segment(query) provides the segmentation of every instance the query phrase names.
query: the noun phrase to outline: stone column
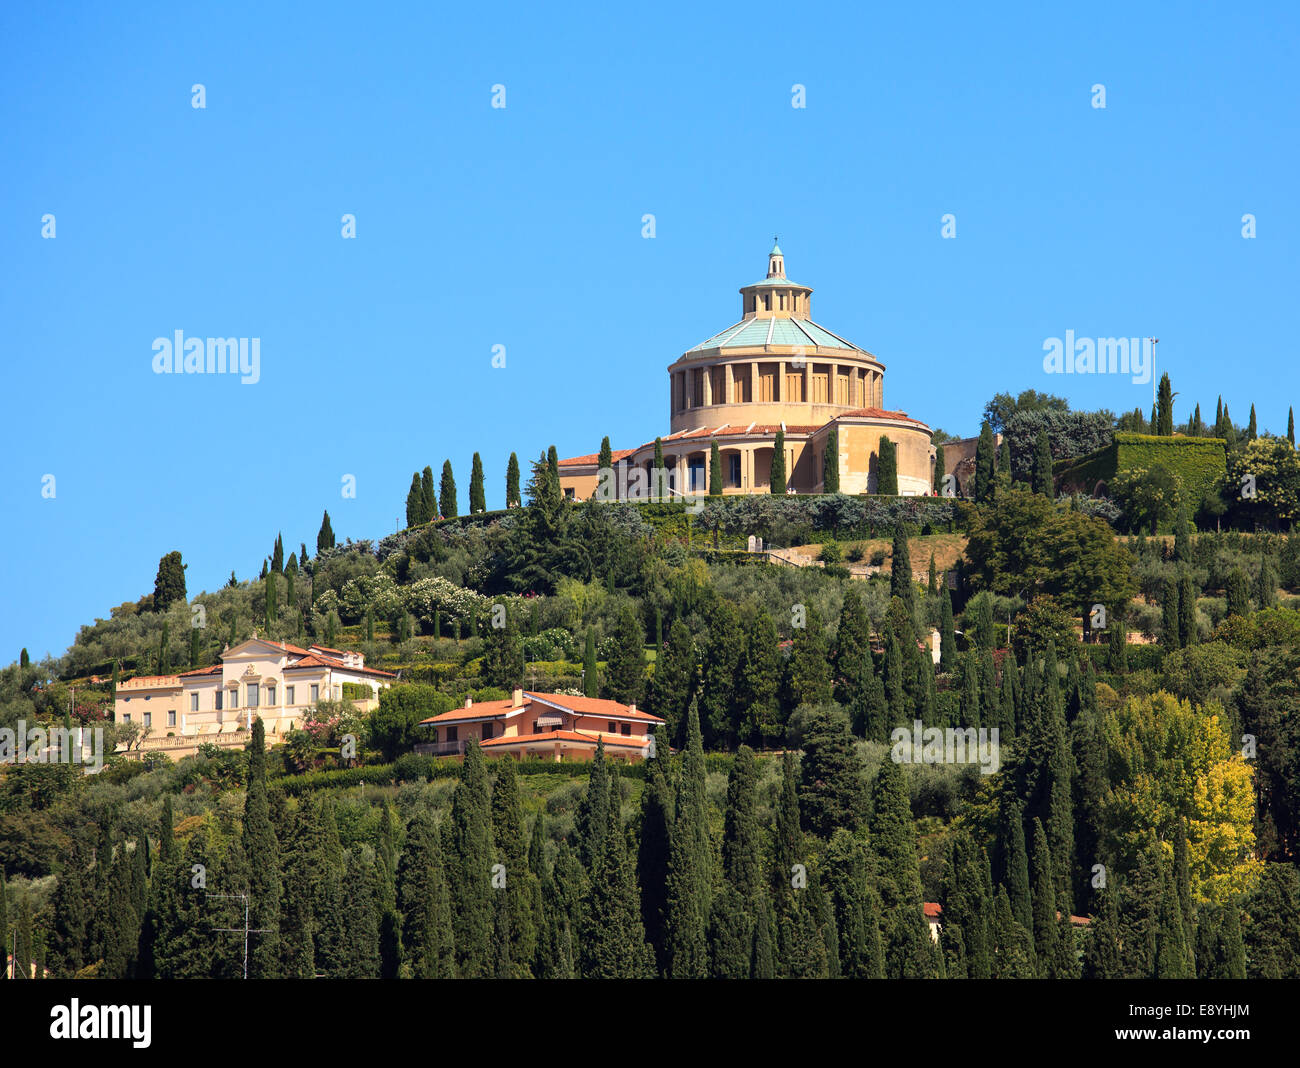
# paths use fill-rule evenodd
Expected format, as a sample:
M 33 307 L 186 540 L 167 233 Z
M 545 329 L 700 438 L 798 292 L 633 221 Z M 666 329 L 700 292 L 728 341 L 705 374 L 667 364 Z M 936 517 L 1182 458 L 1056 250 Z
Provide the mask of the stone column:
M 712 394 L 713 372 L 713 367 L 706 367 L 701 370 L 703 381 L 703 406 L 709 406 L 713 404 Z

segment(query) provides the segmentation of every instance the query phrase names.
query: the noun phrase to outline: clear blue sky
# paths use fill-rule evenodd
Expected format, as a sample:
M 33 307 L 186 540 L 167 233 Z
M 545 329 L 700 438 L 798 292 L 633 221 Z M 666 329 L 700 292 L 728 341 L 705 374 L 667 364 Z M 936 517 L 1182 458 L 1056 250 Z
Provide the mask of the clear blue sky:
M 276 535 L 312 546 L 325 507 L 340 538 L 380 537 L 395 529 L 413 469 L 453 460 L 465 509 L 472 452 L 483 453 L 490 508 L 502 505 L 509 452 L 526 462 L 552 442 L 564 456 L 638 444 L 668 429 L 667 363 L 738 317 L 738 287 L 762 276 L 773 233 L 779 234 L 791 277 L 814 288 L 814 318 L 883 358 L 886 403 L 954 433 L 972 433 L 991 393 L 1030 387 L 1066 394 L 1076 407 L 1150 408 L 1151 389 L 1117 377 L 1068 378 L 1043 374 L 1043 339 L 1059 336 L 1160 336 L 1160 359 L 1179 393 L 1175 417 L 1222 394 L 1240 423 L 1255 402 L 1261 426 L 1282 430 L 1296 393 L 1297 19 L 1294 6 L 1020 5 L 708 5 L 627 8 L 538 5 L 205 5 L 4 5 L 0 13 L 0 307 L 5 390 L 0 538 L 0 660 L 64 652 L 79 625 L 151 590 L 159 556 L 182 550 L 191 594 L 257 572 Z M 153 374 L 153 339 L 185 334 L 261 338 L 261 380 Z M 1241 238 L 1242 214 L 1257 215 L 1258 238 Z M 342 214 L 356 215 L 357 239 L 340 238 Z M 956 215 L 957 239 L 940 238 L 942 214 Z M 506 85 L 506 109 L 490 107 L 493 84 Z M 206 109 L 191 108 L 192 84 L 206 86 Z M 642 239 L 642 214 L 656 215 L 657 237 Z M 806 109 L 791 108 L 793 84 L 806 85 Z M 356 499 L 340 497 L 343 475 L 356 475 Z M 492 346 L 506 346 L 506 369 L 491 368 Z M 1091 107 L 1093 84 L 1106 86 L 1106 109 Z M 40 236 L 45 213 L 56 215 L 56 239 Z M 42 497 L 43 475 L 55 475 L 55 498 Z

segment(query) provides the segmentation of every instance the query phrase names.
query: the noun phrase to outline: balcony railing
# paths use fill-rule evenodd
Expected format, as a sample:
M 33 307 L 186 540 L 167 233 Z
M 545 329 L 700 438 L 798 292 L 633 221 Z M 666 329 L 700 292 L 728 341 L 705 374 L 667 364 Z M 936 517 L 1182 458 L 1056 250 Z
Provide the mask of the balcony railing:
M 467 743 L 463 740 L 460 741 L 449 741 L 426 743 L 417 743 L 414 747 L 414 751 L 419 755 L 442 756 L 463 754 Z

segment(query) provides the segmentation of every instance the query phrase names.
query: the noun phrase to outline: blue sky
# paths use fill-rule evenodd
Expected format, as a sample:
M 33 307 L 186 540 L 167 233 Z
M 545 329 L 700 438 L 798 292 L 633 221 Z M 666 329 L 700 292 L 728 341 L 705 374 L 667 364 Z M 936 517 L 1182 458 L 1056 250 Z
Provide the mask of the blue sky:
M 554 442 L 562 456 L 639 444 L 668 429 L 668 363 L 739 316 L 738 287 L 762 277 L 772 236 L 779 233 L 790 276 L 814 288 L 814 317 L 886 362 L 885 403 L 954 433 L 974 433 L 987 397 L 1028 387 L 1065 394 L 1077 408 L 1150 409 L 1151 388 L 1117 376 L 1046 376 L 1042 342 L 1049 337 L 1160 336 L 1160 369 L 1172 372 L 1178 420 L 1222 394 L 1240 423 L 1255 402 L 1261 427 L 1282 431 L 1295 393 L 1297 14 L 1290 4 L 1187 8 L 1123 4 L 1053 5 L 659 5 L 639 10 L 549 5 L 224 5 L 5 5 L 0 12 L 0 305 L 6 387 L 0 538 L 0 660 L 63 652 L 80 625 L 150 591 L 160 555 L 183 551 L 191 594 L 258 571 L 276 535 L 312 546 L 325 508 L 339 537 L 379 538 L 395 529 L 413 470 L 452 459 L 465 509 L 472 452 L 483 454 L 490 508 L 502 505 L 509 452 L 526 462 Z M 186 335 L 260 338 L 260 379 L 152 373 L 153 341 L 180 328 Z M 356 239 L 340 237 L 343 213 L 356 215 Z M 1243 214 L 1257 216 L 1257 238 L 1242 239 Z M 943 214 L 956 216 L 957 237 L 941 238 Z M 506 86 L 506 108 L 491 108 L 493 85 Z M 41 238 L 44 214 L 55 214 L 56 238 Z M 205 86 L 206 109 L 191 107 L 193 84 Z M 791 107 L 793 85 L 806 86 L 806 108 Z M 493 345 L 506 346 L 506 368 L 491 367 Z M 643 214 L 656 216 L 656 237 L 642 238 Z M 356 476 L 356 498 L 341 497 L 343 476 Z M 1105 85 L 1106 109 L 1090 106 L 1096 83 Z

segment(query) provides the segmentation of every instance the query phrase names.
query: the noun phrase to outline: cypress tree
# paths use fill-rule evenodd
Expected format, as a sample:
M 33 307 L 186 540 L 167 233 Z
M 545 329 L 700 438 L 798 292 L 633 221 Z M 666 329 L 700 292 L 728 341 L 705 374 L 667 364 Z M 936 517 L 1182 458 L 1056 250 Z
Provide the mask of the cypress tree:
M 801 860 L 803 843 L 794 766 L 794 754 L 787 750 L 782 754 L 782 780 L 774 818 L 774 832 L 771 843 L 770 885 L 777 896 L 789 889 L 793 865 Z
M 1180 581 L 1178 605 L 1179 646 L 1184 648 L 1197 643 L 1196 608 L 1197 604 L 1196 591 L 1190 571 L 1184 570 Z
M 914 823 L 911 814 L 907 785 L 900 764 L 886 759 L 881 765 L 874 789 L 869 839 L 878 859 L 878 882 L 882 903 L 882 923 L 888 977 L 894 978 L 916 978 L 937 977 L 939 959 L 922 912 L 921 889 Z
M 520 469 L 516 453 L 512 451 L 507 465 L 506 482 L 506 508 L 513 508 L 520 507 L 522 502 L 520 487 Z
M 770 475 L 770 492 L 775 495 L 785 495 L 787 491 L 787 483 L 785 441 L 784 430 L 778 430 L 775 436 Z
M 379 978 L 381 969 L 380 954 L 380 929 L 377 905 L 376 871 L 374 865 L 367 862 L 359 845 L 348 853 L 345 881 L 349 890 L 345 897 L 344 931 L 346 936 L 347 978 L 356 979 Z
M 659 499 L 666 492 L 667 476 L 664 467 L 664 460 L 661 438 L 656 437 L 654 445 L 654 455 L 653 460 L 651 494 L 654 499 Z
M 277 591 L 276 572 L 272 570 L 267 574 L 265 582 L 265 616 L 268 624 L 275 622 L 277 610 Z
M 631 604 L 625 604 L 621 613 L 613 635 L 614 645 L 613 650 L 607 661 L 604 683 L 606 697 L 624 704 L 640 704 L 643 696 L 645 684 L 645 665 L 644 632 L 636 611 Z
M 484 757 L 477 741 L 471 740 L 466 747 L 460 778 L 452 798 L 451 809 L 445 825 L 444 848 L 452 906 L 452 929 L 459 975 L 464 978 L 480 978 L 491 974 L 490 940 L 492 931 L 491 846 L 490 802 Z
M 832 698 L 832 680 L 828 659 L 826 638 L 822 621 L 815 608 L 807 606 L 804 627 L 793 629 L 790 656 L 788 665 L 790 690 L 793 705 L 823 703 Z
M 439 511 L 442 518 L 449 518 L 456 517 L 458 513 L 456 495 L 457 491 L 451 463 L 448 458 L 442 468 L 439 490 L 438 501 Z
M 823 455 L 823 493 L 832 494 L 840 492 L 840 472 L 838 442 L 838 431 L 833 427 L 827 434 L 826 446 Z
M 7 889 L 3 866 L 0 864 L 0 954 L 5 954 L 9 952 L 8 948 L 11 944 L 9 934 L 9 915 L 7 899 Z M 7 978 L 6 969 L 0 969 L 0 979 Z
M 938 593 L 938 583 L 935 559 L 935 554 L 932 550 L 928 570 L 928 593 L 933 594 Z
M 992 429 L 987 420 L 982 423 L 976 447 L 975 464 L 975 499 L 977 503 L 983 503 L 991 499 L 994 482 L 994 453 L 995 449 Z
M 1180 563 L 1188 563 L 1191 559 L 1190 539 L 1191 527 L 1185 502 L 1180 504 L 1175 526 L 1174 560 Z
M 1256 440 L 1257 436 L 1257 425 L 1255 407 L 1252 402 L 1246 434 L 1246 438 L 1248 442 Z
M 456 970 L 450 895 L 446 880 L 439 832 L 431 813 L 426 808 L 417 812 L 408 829 L 405 848 L 399 862 L 397 874 L 397 902 L 403 921 L 403 944 L 415 978 L 454 978 Z
M 898 486 L 897 449 L 891 439 L 883 435 L 879 441 L 878 450 L 877 483 L 876 494 L 886 496 L 898 496 Z
M 652 952 L 646 943 L 636 885 L 626 852 L 625 839 L 616 805 L 608 811 L 609 824 L 603 839 L 602 852 L 597 868 L 598 876 L 590 879 L 579 924 L 580 935 L 578 956 L 583 977 L 589 979 L 643 978 L 652 975 Z
M 1173 435 L 1173 394 L 1169 377 L 1166 372 L 1161 378 L 1158 386 L 1157 407 L 1157 414 L 1153 421 L 1156 425 L 1155 434 L 1168 437 Z
M 890 596 L 901 598 L 910 620 L 915 610 L 915 586 L 910 557 L 907 528 L 900 523 L 894 530 L 891 557 Z
M 86 963 L 85 955 L 89 923 L 85 860 L 79 840 L 75 839 L 59 876 L 52 900 L 53 927 L 50 933 L 49 966 L 54 978 L 72 978 Z M 0 938 L 6 938 L 4 917 L 0 915 Z M 4 904 L 3 880 L 0 876 L 0 912 Z M 8 942 L 0 942 L 7 952 Z M 165 804 L 171 805 L 169 796 Z
M 1227 615 L 1230 617 L 1235 615 L 1244 617 L 1250 614 L 1250 605 L 1247 581 L 1244 573 L 1238 568 L 1234 568 L 1229 574 L 1226 581 L 1226 589 Z
M 940 443 L 935 445 L 935 457 L 933 465 L 932 482 L 932 490 L 937 495 L 942 495 L 944 487 L 944 480 L 946 473 L 946 458 L 944 445 Z
M 1125 974 L 1119 947 L 1120 932 L 1116 890 L 1110 888 L 1099 891 L 1101 908 L 1089 927 L 1088 938 L 1083 965 L 1083 976 L 1090 979 L 1111 979 L 1122 978 Z
M 558 455 L 555 445 L 549 445 L 547 453 L 548 486 L 554 500 L 558 502 L 562 499 L 562 489 L 560 481 L 558 466 Z
M 415 527 L 423 521 L 423 504 L 421 484 L 419 472 L 413 472 L 412 480 L 406 501 L 405 511 L 407 528 Z
M 765 608 L 759 607 L 748 613 L 749 625 L 746 631 L 740 703 L 744 710 L 744 725 L 742 736 L 759 745 L 783 735 L 778 699 L 780 685 L 781 663 L 776 628 Z
M 887 710 L 887 728 L 903 726 L 906 720 L 906 688 L 905 690 L 903 656 L 900 644 L 891 625 L 887 622 L 884 638 L 885 648 L 885 655 L 882 680 Z
M 523 827 L 522 803 L 520 798 L 514 760 L 508 757 L 499 762 L 497 778 L 493 788 L 491 805 L 494 840 L 497 862 L 505 866 L 505 888 L 493 891 L 499 898 L 504 894 L 508 915 L 510 960 L 516 965 L 511 974 L 520 977 L 531 977 L 528 967 L 536 952 L 537 934 L 534 915 L 534 877 L 528 866 Z
M 709 477 L 708 495 L 713 496 L 721 496 L 723 492 L 723 478 L 719 447 L 716 440 L 712 440 L 710 448 Z
M 646 936 L 653 952 L 657 975 L 668 975 L 670 961 L 667 923 L 668 901 L 668 876 L 671 845 L 671 830 L 675 821 L 674 797 L 663 772 L 663 765 L 668 756 L 666 750 L 658 753 L 651 766 L 648 782 L 642 794 L 640 829 L 637 864 L 638 882 L 641 888 L 641 913 Z
M 433 474 L 431 466 L 427 465 L 421 473 L 419 487 L 419 506 L 420 524 L 426 523 L 438 518 L 437 496 L 435 491 Z
M 609 824 L 608 814 L 611 807 L 610 782 L 606 765 L 604 745 L 602 737 L 597 740 L 596 750 L 590 765 L 587 792 L 575 815 L 575 829 L 578 857 L 589 871 L 593 871 L 603 853 L 603 839 Z
M 1154 978 L 1161 979 L 1170 978 L 1179 979 L 1195 977 L 1191 962 L 1186 930 L 1176 888 L 1170 875 L 1162 866 L 1160 900 L 1156 932 L 1155 961 Z
M 941 598 L 940 645 L 940 670 L 946 672 L 954 670 L 957 664 L 957 652 L 951 596 L 950 592 L 945 586 Z
M 317 539 L 317 550 L 318 556 L 324 550 L 335 548 L 335 539 L 327 509 L 323 514 L 323 518 Z M 302 558 L 306 559 L 305 546 Z
M 845 593 L 835 640 L 834 674 L 838 685 L 838 698 L 845 704 L 849 703 L 863 682 L 863 667 L 870 669 L 871 661 L 870 638 L 870 623 L 863 603 L 856 589 L 851 586 Z
M 609 436 L 603 437 L 599 451 L 597 466 L 598 471 L 609 470 L 613 467 L 612 451 Z
M 1295 440 L 1295 429 L 1293 407 L 1289 407 L 1288 412 L 1287 437 L 1288 442 L 1294 447 L 1296 443 Z
M 1031 933 L 1013 914 L 1006 886 L 999 886 L 994 899 L 992 930 L 993 957 L 991 978 L 1033 978 L 1037 971 Z
M 1176 651 L 1180 648 L 1180 619 L 1179 588 L 1173 576 L 1165 579 L 1162 601 L 1162 643 L 1168 653 Z
M 1051 972 L 1057 953 L 1058 935 L 1055 882 L 1052 867 L 1052 859 L 1046 832 L 1040 819 L 1035 818 L 1033 822 L 1032 885 L 1032 928 L 1036 953 L 1043 977 L 1055 977 Z
M 484 473 L 480 453 L 474 452 L 472 459 L 471 481 L 469 495 L 469 508 L 470 514 L 486 512 Z
M 1012 473 L 1010 443 L 1009 439 L 1004 436 L 998 450 L 996 474 L 995 480 L 999 488 L 1010 490 L 1012 484 Z
M 1268 556 L 1262 556 L 1257 574 L 1256 589 L 1256 603 L 1261 610 L 1276 607 L 1277 599 L 1277 578 Z
M 805 721 L 800 766 L 799 800 L 804 830 L 828 840 L 837 827 L 857 828 L 865 816 L 866 794 L 861 761 L 857 754 L 847 719 L 840 714 L 818 709 L 810 714 Z
M 1033 904 L 1031 889 L 1028 854 L 1025 841 L 1022 811 L 1014 797 L 1005 797 L 1002 809 L 1002 822 L 1005 847 L 1005 871 L 1001 880 L 1006 887 L 1013 915 L 1027 932 L 1033 932 Z
M 678 788 L 670 847 L 667 881 L 667 938 L 669 962 L 668 975 L 674 978 L 700 978 L 708 975 L 706 927 L 711 907 L 712 867 L 712 849 L 708 833 L 708 808 L 702 735 L 696 701 L 692 701 L 687 716 L 686 742 Z
M 280 872 L 280 847 L 270 819 L 266 776 L 265 729 L 260 716 L 254 720 L 250 742 L 246 750 L 248 763 L 242 844 L 249 870 L 249 916 L 252 926 L 266 929 L 258 938 L 249 955 L 249 977 L 274 978 L 278 976 L 277 962 L 279 958 L 278 927 L 282 886 Z

